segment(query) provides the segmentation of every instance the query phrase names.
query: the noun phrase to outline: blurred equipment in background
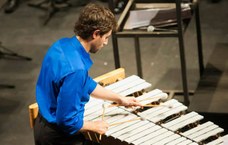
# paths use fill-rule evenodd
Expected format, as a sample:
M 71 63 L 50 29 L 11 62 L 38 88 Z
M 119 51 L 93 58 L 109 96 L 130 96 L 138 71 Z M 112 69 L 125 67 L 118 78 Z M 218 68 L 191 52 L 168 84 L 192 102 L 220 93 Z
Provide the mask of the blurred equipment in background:
M 14 12 L 17 8 L 19 4 L 19 0 L 7 0 L 4 7 L 4 12 L 6 13 L 10 13 Z
M 46 11 L 46 14 L 45 19 L 43 24 L 46 25 L 55 13 L 61 10 L 64 10 L 70 7 L 71 5 L 72 4 L 68 3 L 68 0 L 40 0 L 42 1 L 38 0 L 33 0 L 33 2 L 30 2 L 28 5 L 32 7 L 38 8 Z
M 7 48 L 3 46 L 1 42 L 0 43 L 0 59 L 13 59 L 18 60 L 18 59 L 22 60 L 26 60 L 28 61 L 32 60 L 31 58 L 24 56 L 18 54 Z M 0 84 L 0 88 L 15 88 L 15 86 L 6 84 Z

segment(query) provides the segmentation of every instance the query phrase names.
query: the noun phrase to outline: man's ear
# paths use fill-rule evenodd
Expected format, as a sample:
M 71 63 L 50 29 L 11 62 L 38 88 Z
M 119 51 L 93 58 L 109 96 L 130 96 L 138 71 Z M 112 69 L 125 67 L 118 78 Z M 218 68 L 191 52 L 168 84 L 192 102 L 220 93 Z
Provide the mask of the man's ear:
M 100 30 L 96 30 L 94 31 L 92 37 L 93 35 L 93 39 L 99 36 L 100 36 Z

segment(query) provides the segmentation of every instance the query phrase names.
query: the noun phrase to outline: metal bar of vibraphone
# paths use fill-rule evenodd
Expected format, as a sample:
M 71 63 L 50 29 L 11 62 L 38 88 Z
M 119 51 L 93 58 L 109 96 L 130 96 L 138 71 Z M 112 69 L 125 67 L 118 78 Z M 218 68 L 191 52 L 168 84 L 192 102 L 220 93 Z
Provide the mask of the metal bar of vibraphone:
M 150 117 L 147 115 L 151 114 L 149 115 L 153 115 L 153 113 L 154 113 L 158 110 L 162 108 L 159 107 L 153 107 L 155 108 L 151 108 L 146 110 L 142 112 L 140 112 L 137 114 L 141 116 L 145 116 Z M 172 103 L 178 102 L 174 99 L 170 100 L 168 101 Z M 166 104 L 167 104 L 167 103 L 166 102 Z M 168 109 L 168 108 L 167 107 L 167 109 Z
M 133 87 L 141 84 L 145 82 L 145 80 L 139 79 L 141 80 L 137 80 L 132 82 L 127 85 L 122 86 L 124 87 L 119 87 L 115 89 L 111 90 L 114 91 L 112 92 L 119 93 Z
M 220 145 L 218 144 L 223 143 L 223 138 L 221 136 L 220 138 L 216 138 L 218 139 L 212 141 L 212 142 L 205 144 L 208 145 Z
M 193 142 L 190 140 L 186 140 L 182 142 L 181 142 L 175 145 L 187 145 Z
M 206 122 L 197 126 L 197 127 L 191 129 L 183 133 L 180 133 L 184 136 L 190 136 L 191 134 L 195 134 L 196 133 L 204 128 L 206 128 L 212 125 L 213 125 L 215 124 L 209 121 L 207 122 Z
M 136 133 L 125 139 L 123 140 L 129 143 L 131 143 L 136 140 L 139 139 L 140 139 L 149 134 L 152 136 L 152 135 L 156 134 L 155 136 L 163 133 L 166 132 L 166 129 L 162 128 L 161 127 L 156 125 L 148 124 L 147 126 L 143 126 L 140 131 L 137 132 L 139 133 Z
M 160 91 L 162 90 L 156 89 L 151 91 L 150 91 L 142 95 L 137 97 L 136 99 L 139 101 L 142 101 L 148 99 L 146 98 L 150 98 L 164 92 Z M 150 99 L 150 101 L 151 101 L 151 100 Z
M 129 90 L 122 91 L 124 92 L 119 93 L 120 95 L 125 96 L 132 94 L 135 92 L 137 92 L 150 87 L 152 85 L 149 83 L 145 82 L 141 84 L 128 89 Z
M 160 100 L 164 100 L 169 96 L 165 93 L 161 93 L 153 96 L 151 96 L 151 99 L 147 98 L 149 99 L 144 98 L 146 99 L 142 100 L 137 99 L 138 97 L 136 99 L 143 105 L 150 104 L 148 103 L 155 102 L 159 102 Z
M 162 115 L 158 115 L 154 117 L 148 119 L 151 121 L 156 123 L 163 120 L 168 117 L 174 114 L 178 114 L 180 112 L 187 110 L 187 107 L 176 103 L 177 104 L 172 107 L 176 107 L 171 110 L 169 110 L 167 111 L 162 113 Z M 179 106 L 176 106 L 177 105 Z
M 128 140 L 125 141 L 132 141 L 128 139 Z M 135 137 L 133 137 L 134 139 L 135 141 Z M 117 135 L 118 135 L 118 134 L 117 133 Z M 138 142 L 138 141 L 137 140 L 137 142 Z
M 224 129 L 220 128 L 216 128 L 215 130 L 208 132 L 203 135 L 193 139 L 193 140 L 197 142 L 201 142 L 203 140 L 208 138 L 208 137 L 216 135 L 224 131 Z
M 141 121 L 137 120 L 139 121 L 134 121 L 127 123 L 119 125 L 114 128 L 110 131 L 108 132 L 109 136 L 111 133 L 112 137 L 117 138 L 122 135 L 126 133 L 127 132 L 129 132 L 136 129 L 135 127 L 140 128 L 138 127 L 143 126 L 147 123 L 149 122 Z
M 164 102 L 165 98 L 166 100 L 168 96 L 165 92 L 164 94 L 161 90 L 158 89 L 157 89 L 150 91 L 141 95 L 141 96 L 136 97 L 136 101 L 137 99 L 140 103 L 140 104 L 144 105 L 148 104 L 152 102 L 159 102 L 163 100 Z M 141 108 L 139 107 L 131 108 L 127 108 L 121 107 L 124 109 L 130 112 L 135 111 L 135 110 Z
M 133 119 L 140 117 L 147 119 L 143 121 L 137 120 L 131 122 L 127 122 L 115 126 L 111 126 L 106 134 L 107 137 L 115 138 L 125 145 L 125 143 L 138 145 L 137 144 L 143 145 L 144 144 L 153 144 L 158 145 L 165 142 L 167 144 L 183 144 L 188 143 L 193 145 L 206 139 L 211 136 L 214 136 L 224 131 L 224 130 L 216 125 L 206 125 L 202 124 L 192 129 L 190 129 L 178 135 L 174 132 L 188 125 L 189 124 L 197 122 L 203 118 L 202 116 L 195 112 L 191 112 L 180 116 L 175 119 L 174 118 L 163 123 L 161 121 L 161 125 L 154 124 L 168 117 L 181 112 L 185 111 L 187 107 L 181 103 L 174 99 L 165 102 L 160 106 L 155 107 L 139 113 L 137 115 L 130 113 L 131 111 L 127 109 L 123 109 L 122 107 L 111 107 L 105 109 L 105 119 L 109 124 L 116 123 Z M 110 102 L 100 101 L 97 99 L 91 99 L 86 106 L 85 117 L 86 120 L 101 120 L 102 113 L 103 108 L 102 104 L 109 106 Z M 167 96 L 161 96 L 161 94 L 165 94 L 161 90 L 155 89 L 138 97 L 139 102 L 150 97 L 155 97 L 147 102 L 144 102 L 145 104 L 160 100 L 158 96 L 167 98 Z M 114 85 L 113 89 L 118 88 L 122 91 L 126 89 L 121 89 L 119 85 Z M 119 83 L 123 85 L 122 86 L 131 84 L 132 82 L 131 80 L 129 84 L 128 80 L 127 83 Z M 95 140 L 99 141 L 98 137 L 94 134 Z M 163 105 L 171 105 L 171 108 L 162 106 Z M 134 77 L 139 81 L 141 78 Z M 207 126 L 204 128 L 201 126 Z M 132 85 L 128 90 L 131 89 Z M 150 120 L 151 122 L 147 121 Z
M 197 138 L 197 137 L 202 135 L 206 133 L 211 130 L 218 128 L 218 126 L 216 125 L 209 125 L 211 126 L 206 126 L 208 127 L 201 129 L 203 130 L 200 130 L 194 134 L 188 135 L 190 139 L 191 138 L 192 139 Z
M 159 134 L 157 134 L 152 137 L 151 135 L 156 133 L 152 132 L 151 134 L 148 134 L 139 139 L 132 142 L 132 143 L 136 145 L 147 144 L 154 144 L 154 143 L 159 141 L 163 139 L 168 136 L 172 135 L 174 133 L 166 130 L 163 131 L 165 132 L 159 132 Z
M 173 128 L 171 127 L 185 120 L 198 115 L 198 113 L 194 112 L 190 112 L 190 113 L 183 115 L 176 119 L 164 124 L 162 124 L 162 126 L 168 128 Z
M 140 80 L 142 78 L 137 77 L 139 76 L 133 75 L 131 76 L 126 78 L 115 83 L 111 84 L 110 85 L 105 87 L 107 89 L 113 90 L 113 89 L 121 87 L 127 84 L 136 80 Z
M 142 79 L 137 76 L 133 75 L 133 76 L 126 78 L 118 82 L 111 85 L 104 87 L 107 89 L 111 90 L 116 93 L 121 94 L 119 95 L 126 96 L 132 94 L 135 92 L 140 91 L 147 88 L 151 86 L 151 84 Z
M 137 116 L 133 114 L 131 114 L 128 112 L 118 107 L 117 108 L 119 109 L 116 109 L 109 113 L 111 114 L 110 117 L 111 118 L 106 119 L 105 117 L 105 121 L 110 124 L 114 124 L 113 123 L 127 120 L 135 118 L 137 118 Z M 105 114 L 108 115 L 110 114 Z
M 173 131 L 177 131 L 177 130 L 182 128 L 188 125 L 189 124 L 194 123 L 203 119 L 203 116 L 199 115 L 197 115 L 195 116 L 189 117 L 189 118 L 169 128 L 169 129 Z
M 173 140 L 178 140 L 176 139 L 181 138 L 181 136 L 177 134 L 174 134 L 170 136 L 165 138 L 165 139 L 159 141 L 154 144 L 157 145 L 161 145 L 162 144 L 163 145 L 168 143 L 172 141 Z
M 188 137 L 195 141 L 198 142 L 202 141 L 202 140 L 206 139 L 211 136 L 217 135 L 219 133 L 224 131 L 223 129 L 217 126 L 211 126 L 206 128 L 202 131 L 197 132 L 197 134 L 198 136 L 193 135 Z
M 185 137 L 180 137 L 182 138 L 179 138 L 175 140 L 171 141 L 165 145 L 175 145 L 184 141 L 187 140 Z
M 161 135 L 157 136 L 153 138 L 150 138 L 145 142 L 141 144 L 147 144 L 147 143 L 155 145 L 157 144 L 157 142 L 164 140 L 166 140 L 166 138 L 173 135 L 174 133 L 170 131 L 167 131 Z
M 129 132 L 135 130 L 135 129 L 141 127 L 139 126 L 143 126 L 149 122 L 147 121 L 139 121 L 135 122 L 131 122 L 131 124 L 129 124 L 123 127 L 124 128 L 119 128 L 119 131 L 116 132 L 112 134 L 112 136 L 117 138 L 118 137 L 127 132 Z
M 117 137 L 122 141 L 126 140 L 127 138 L 131 137 L 136 134 L 140 133 L 140 132 L 145 130 L 147 128 L 155 126 L 153 125 L 155 124 L 151 124 L 147 121 L 141 121 L 143 122 L 142 124 L 137 122 L 138 123 L 133 124 L 132 126 L 138 127 L 133 129 L 134 130 L 126 130 L 121 134 L 115 137 Z

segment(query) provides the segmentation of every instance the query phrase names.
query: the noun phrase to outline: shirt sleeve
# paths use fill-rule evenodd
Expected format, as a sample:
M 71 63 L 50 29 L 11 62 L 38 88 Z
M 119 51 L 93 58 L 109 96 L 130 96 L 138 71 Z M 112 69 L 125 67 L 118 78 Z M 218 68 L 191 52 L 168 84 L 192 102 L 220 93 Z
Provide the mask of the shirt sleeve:
M 56 121 L 63 131 L 69 134 L 74 134 L 78 131 L 83 127 L 84 108 L 84 104 L 89 101 L 89 94 L 94 90 L 96 86 L 96 82 L 93 81 L 88 75 L 86 71 L 81 70 L 73 73 L 65 77 L 58 96 L 57 101 Z

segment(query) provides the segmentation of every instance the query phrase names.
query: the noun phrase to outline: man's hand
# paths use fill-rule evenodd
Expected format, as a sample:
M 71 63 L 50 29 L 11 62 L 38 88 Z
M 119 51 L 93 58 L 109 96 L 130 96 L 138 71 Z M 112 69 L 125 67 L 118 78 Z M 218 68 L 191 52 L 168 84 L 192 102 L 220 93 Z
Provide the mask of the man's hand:
M 93 131 L 99 134 L 105 134 L 105 133 L 108 129 L 109 126 L 107 122 L 103 121 L 93 121 Z
M 142 106 L 135 98 L 136 97 L 122 97 L 120 103 L 119 101 L 118 105 L 127 107 L 131 107 Z
M 95 132 L 99 134 L 103 134 L 107 131 L 109 126 L 107 122 L 101 120 L 99 121 L 84 121 L 84 124 L 80 131 L 82 132 L 89 131 Z

